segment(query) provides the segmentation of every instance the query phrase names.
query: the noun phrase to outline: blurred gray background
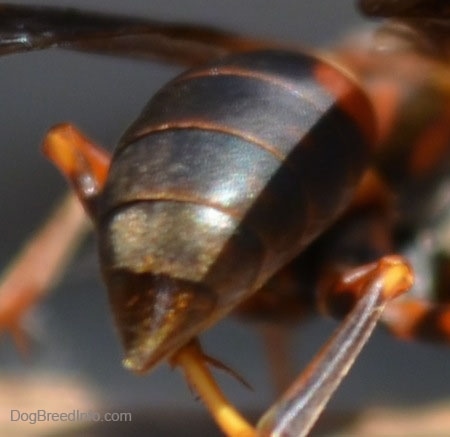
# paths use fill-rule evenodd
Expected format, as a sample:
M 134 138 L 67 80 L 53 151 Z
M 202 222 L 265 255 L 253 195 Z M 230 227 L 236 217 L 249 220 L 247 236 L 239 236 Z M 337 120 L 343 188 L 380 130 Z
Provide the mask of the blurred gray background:
M 47 129 L 58 122 L 71 121 L 102 145 L 111 147 L 154 92 L 180 69 L 129 60 L 52 50 L 0 58 L 1 101 L 0 108 L 0 222 L 1 226 L 0 265 L 5 266 L 23 242 L 39 225 L 65 189 L 65 183 L 53 167 L 41 156 L 39 145 Z M 34 334 L 33 350 L 28 362 L 21 361 L 7 338 L 2 337 L 0 347 L 0 386 L 14 375 L 53 374 L 70 376 L 86 386 L 107 411 L 134 411 L 133 423 L 92 427 L 89 435 L 169 435 L 173 436 L 192 435 L 201 429 L 211 435 L 215 432 L 200 403 L 196 402 L 177 371 L 173 372 L 165 364 L 146 377 L 136 377 L 121 367 L 121 351 L 113 330 L 104 291 L 99 279 L 92 240 L 86 244 L 58 287 L 30 318 L 29 323 Z M 203 23 L 252 35 L 315 46 L 332 42 L 362 23 L 349 0 L 271 0 L 140 0 L 120 1 L 58 0 L 26 3 L 73 6 L 161 19 Z M 420 405 L 450 397 L 450 348 L 401 343 L 379 329 L 331 403 L 330 409 L 339 412 L 356 411 L 366 407 L 382 405 Z M 263 345 L 256 329 L 232 320 L 226 321 L 204 335 L 202 340 L 208 353 L 226 362 L 246 378 L 255 389 L 249 391 L 227 376 L 219 378 L 232 400 L 246 411 L 256 414 L 268 406 L 273 398 Z M 314 320 L 297 327 L 293 341 L 294 367 L 300 370 L 337 324 L 328 320 Z M 8 428 L 9 435 L 20 434 L 19 428 Z M 0 435 L 6 425 L 0 420 Z

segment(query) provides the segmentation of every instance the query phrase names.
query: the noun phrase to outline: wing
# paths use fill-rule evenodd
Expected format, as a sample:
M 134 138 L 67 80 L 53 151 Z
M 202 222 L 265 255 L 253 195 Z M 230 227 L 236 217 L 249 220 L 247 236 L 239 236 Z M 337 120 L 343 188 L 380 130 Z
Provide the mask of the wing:
M 260 48 L 274 46 L 275 44 L 244 37 L 207 26 L 167 23 L 152 20 L 116 15 L 91 12 L 74 9 L 37 6 L 22 6 L 7 4 L 0 4 L 0 55 L 56 47 L 66 49 L 130 57 L 147 58 L 187 65 L 194 65 L 231 52 L 239 52 Z
M 428 19 L 433 18 L 450 20 L 450 4 L 448 0 L 359 0 L 360 9 L 367 15 L 376 17 L 415 18 Z

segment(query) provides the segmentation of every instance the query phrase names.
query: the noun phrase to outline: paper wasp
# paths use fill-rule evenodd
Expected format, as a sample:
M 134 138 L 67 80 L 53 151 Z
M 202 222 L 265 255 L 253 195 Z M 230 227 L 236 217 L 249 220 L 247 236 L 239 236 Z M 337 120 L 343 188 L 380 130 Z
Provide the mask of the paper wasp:
M 260 433 L 306 434 L 370 334 L 388 299 L 409 289 L 413 278 L 407 261 L 396 255 L 435 219 L 443 229 L 442 211 L 446 206 L 443 196 L 425 207 L 410 200 L 418 196 L 429 201 L 445 179 L 448 142 L 448 10 L 444 2 L 377 2 L 362 2 L 368 11 L 401 18 L 406 32 L 392 32 L 387 54 L 373 53 L 364 46 L 322 57 L 304 54 L 293 48 L 226 33 L 214 29 L 92 15 L 58 10 L 1 6 L 3 54 L 52 46 L 87 51 L 151 56 L 195 66 L 160 91 L 124 136 L 109 168 L 109 159 L 69 125 L 56 127 L 46 138 L 46 151 L 70 179 L 86 209 L 93 218 L 99 235 L 102 270 L 126 352 L 125 366 L 142 373 L 166 358 L 182 366 L 226 433 L 254 432 L 233 413 L 223 421 L 215 405 L 221 397 L 207 381 L 194 379 L 191 367 L 211 360 L 188 342 L 234 309 L 248 317 L 293 318 L 318 303 L 322 310 L 340 316 L 348 314 L 339 331 L 300 379 L 260 424 Z M 398 335 L 448 339 L 448 313 L 444 304 L 433 307 L 411 300 L 389 305 L 383 319 Z M 3 325 L 21 339 L 17 318 L 37 293 L 22 293 L 5 313 Z M 62 234 L 69 234 L 70 219 L 79 229 L 78 206 L 69 199 Z M 437 299 L 445 303 L 445 293 Z

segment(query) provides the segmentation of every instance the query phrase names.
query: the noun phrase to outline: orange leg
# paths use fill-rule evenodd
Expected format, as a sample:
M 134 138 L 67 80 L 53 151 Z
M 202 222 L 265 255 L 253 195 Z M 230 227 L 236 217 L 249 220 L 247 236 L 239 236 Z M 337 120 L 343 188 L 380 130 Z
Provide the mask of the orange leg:
M 22 353 L 26 353 L 26 339 L 21 326 L 21 319 L 24 313 L 45 295 L 71 257 L 71 255 L 87 229 L 87 222 L 85 214 L 77 198 L 69 193 L 40 230 L 26 245 L 7 269 L 0 280 L 0 332 L 4 330 L 11 333 L 18 348 Z
M 395 256 L 387 256 L 378 261 L 352 268 L 346 267 L 341 267 L 337 269 L 330 269 L 323 273 L 322 278 L 317 287 L 318 308 L 323 313 L 337 318 L 341 318 L 347 315 L 366 291 L 367 279 L 373 276 L 379 274 L 379 270 L 384 264 L 389 263 L 403 262 L 401 257 Z M 409 282 L 409 278 L 404 278 Z
M 400 257 L 393 256 L 383 258 L 377 263 L 361 267 L 359 273 L 356 268 L 351 282 L 347 282 L 349 286 L 353 285 L 361 297 L 337 331 L 297 379 L 275 404 L 261 419 L 254 430 L 239 414 L 224 396 L 212 378 L 205 364 L 206 360 L 199 350 L 191 345 L 186 346 L 173 356 L 172 363 L 181 366 L 189 382 L 195 389 L 221 428 L 227 436 L 303 436 L 308 433 L 331 396 L 347 373 L 372 332 L 387 302 L 410 288 L 413 282 L 412 272 L 408 264 Z
M 292 327 L 273 323 L 261 326 L 260 331 L 265 347 L 269 370 L 273 382 L 276 395 L 280 395 L 290 384 L 295 374 L 295 370 L 292 364 L 291 355 L 291 341 Z
M 48 133 L 44 141 L 43 148 L 44 152 L 67 178 L 72 185 L 79 199 L 88 213 L 92 213 L 95 206 L 95 200 L 103 187 L 108 173 L 110 161 L 110 157 L 109 153 L 97 146 L 91 141 L 84 136 L 72 124 L 61 124 L 52 128 Z
M 397 302 L 393 302 L 387 306 L 382 318 L 383 322 L 393 334 L 400 338 L 408 340 L 416 339 L 433 342 L 450 343 L 450 304 L 434 304 L 427 301 L 415 299 L 406 299 Z
M 31 239 L 7 269 L 0 280 L 0 329 L 11 333 L 19 350 L 26 353 L 26 339 L 21 326 L 21 320 L 24 314 L 43 297 L 56 280 L 68 262 L 78 243 L 89 227 L 79 199 L 69 193 L 53 213 L 42 228 Z M 61 125 L 51 130 L 45 141 L 45 151 L 69 177 L 76 188 L 77 194 L 87 209 L 90 210 L 90 200 L 103 185 L 109 164 L 109 159 L 106 153 L 95 147 L 80 135 L 72 125 Z M 86 185 L 89 189 L 87 196 Z
M 431 273 L 433 277 L 432 287 L 424 293 L 421 289 L 419 293 L 415 294 L 415 290 L 409 295 L 403 299 L 390 303 L 387 307 L 383 315 L 382 320 L 391 332 L 398 337 L 403 339 L 410 340 L 416 339 L 431 342 L 437 342 L 446 344 L 450 344 L 450 257 L 444 252 L 441 251 L 433 255 Z
M 256 436 L 254 428 L 244 419 L 225 397 L 216 383 L 207 366 L 208 358 L 203 353 L 198 343 L 195 340 L 179 350 L 171 359 L 171 363 L 181 367 L 188 382 L 198 394 L 203 401 L 221 430 L 228 436 L 237 437 L 252 437 Z
M 450 343 L 450 303 L 447 295 L 436 300 L 430 301 L 409 296 L 390 303 L 383 312 L 382 321 L 394 335 L 402 339 L 409 340 L 417 339 L 432 342 Z M 322 312 L 337 317 L 345 315 L 361 295 L 360 277 L 374 268 L 375 262 L 364 266 L 346 270 L 342 273 L 332 272 L 325 276 L 319 287 L 319 307 Z M 450 285 L 448 276 L 444 285 L 446 294 Z M 434 290 L 434 294 L 438 295 L 440 290 Z

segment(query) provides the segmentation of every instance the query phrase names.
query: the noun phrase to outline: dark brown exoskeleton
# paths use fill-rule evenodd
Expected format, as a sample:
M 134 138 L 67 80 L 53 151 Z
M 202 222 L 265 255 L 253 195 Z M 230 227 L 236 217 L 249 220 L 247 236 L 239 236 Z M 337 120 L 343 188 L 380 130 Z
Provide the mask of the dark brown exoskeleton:
M 450 65 L 450 14 L 447 2 L 373 0 L 360 2 L 365 13 L 375 16 L 385 16 L 395 18 L 378 29 L 369 39 L 363 35 L 340 45 L 330 56 L 341 65 L 348 66 L 364 84 L 374 109 L 379 135 L 371 163 L 345 213 L 291 264 L 280 271 L 262 288 L 261 293 L 241 306 L 244 313 L 278 317 L 273 307 L 278 305 L 284 318 L 290 311 L 294 320 L 307 305 L 316 306 L 317 292 L 309 296 L 306 290 L 315 289 L 322 283 L 327 286 L 333 275 L 329 273 L 337 268 L 345 270 L 364 261 L 369 262 L 393 251 L 410 255 L 422 252 L 421 259 L 436 265 L 426 274 L 437 274 L 435 290 L 414 290 L 422 299 L 397 300 L 389 305 L 383 316 L 390 329 L 402 337 L 448 341 L 449 315 L 445 305 L 448 300 L 447 253 L 445 235 L 448 225 L 448 213 L 449 201 L 446 192 L 450 167 Z M 354 303 L 352 293 L 333 293 L 328 297 L 319 293 L 326 300 L 319 304 L 337 316 L 345 314 Z M 280 283 L 286 285 L 283 292 L 280 288 Z M 305 292 L 296 292 L 301 287 Z
M 375 60 L 367 47 L 354 54 L 343 49 L 325 59 L 273 43 L 254 40 L 208 28 L 169 24 L 67 10 L 0 5 L 0 54 L 58 46 L 69 49 L 158 58 L 195 67 L 170 82 L 153 97 L 139 118 L 125 133 L 111 159 L 68 124 L 55 126 L 45 139 L 45 151 L 71 181 L 98 234 L 101 267 L 116 321 L 125 349 L 125 366 L 140 373 L 167 359 L 181 366 L 223 430 L 230 435 L 266 435 L 287 436 L 306 435 L 371 333 L 388 300 L 411 288 L 413 275 L 408 263 L 398 254 L 404 246 L 406 231 L 416 230 L 426 221 L 404 207 L 403 199 L 435 192 L 447 168 L 437 166 L 446 155 L 449 137 L 448 58 L 413 48 L 391 69 L 402 72 L 411 54 L 437 75 L 427 82 L 425 74 L 414 76 L 402 89 L 395 74 L 384 66 L 389 57 Z M 203 354 L 194 340 L 202 332 L 235 309 L 248 317 L 295 318 L 318 303 L 322 310 L 340 316 L 347 315 L 338 330 L 295 383 L 263 417 L 254 431 L 229 405 L 207 373 L 204 363 L 215 361 Z M 78 204 L 69 198 L 48 224 L 45 235 L 38 235 L 4 281 L 0 303 L 0 326 L 11 331 L 20 342 L 20 316 L 43 291 L 83 223 Z M 398 121 L 394 116 L 410 96 L 408 91 L 427 92 L 433 85 L 442 103 L 440 124 L 433 125 L 422 115 L 404 138 L 401 123 L 412 123 L 410 113 Z M 408 7 L 415 15 L 425 7 L 431 18 L 445 14 L 438 38 L 422 21 L 409 23 L 412 30 L 424 30 L 425 39 L 436 51 L 449 26 L 444 1 L 426 7 L 425 2 L 394 2 Z M 415 331 L 419 323 L 415 313 L 394 301 L 384 319 L 391 328 L 405 335 Z M 407 164 L 416 156 L 432 158 L 433 177 L 423 176 Z M 429 127 L 444 146 L 428 153 L 421 141 Z M 367 9 L 374 6 L 387 15 L 397 15 L 392 1 L 362 2 Z M 444 323 L 428 307 L 422 310 L 446 340 L 449 336 Z M 47 273 L 35 275 L 36 249 L 41 263 L 44 249 L 48 247 Z M 388 107 L 380 97 L 387 84 L 398 90 Z M 440 306 L 441 315 L 447 320 L 450 313 Z M 390 168 L 400 168 L 393 179 Z M 30 283 L 23 285 L 24 273 Z

